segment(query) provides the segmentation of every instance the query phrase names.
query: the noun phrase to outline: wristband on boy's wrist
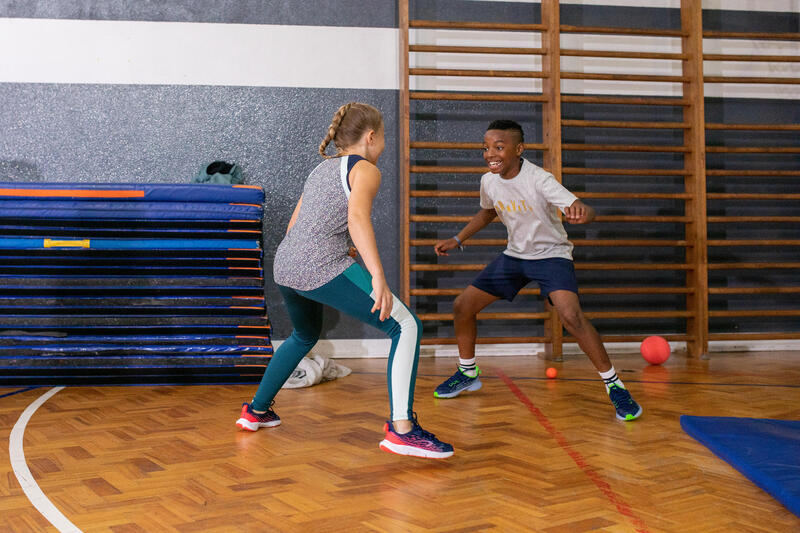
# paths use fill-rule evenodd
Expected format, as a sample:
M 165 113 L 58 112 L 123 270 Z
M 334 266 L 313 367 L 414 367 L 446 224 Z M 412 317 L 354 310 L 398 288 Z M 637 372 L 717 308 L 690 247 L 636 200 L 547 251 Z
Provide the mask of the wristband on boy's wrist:
M 463 251 L 463 244 L 461 240 L 459 239 L 457 235 L 454 235 L 452 238 L 456 241 L 459 249 Z

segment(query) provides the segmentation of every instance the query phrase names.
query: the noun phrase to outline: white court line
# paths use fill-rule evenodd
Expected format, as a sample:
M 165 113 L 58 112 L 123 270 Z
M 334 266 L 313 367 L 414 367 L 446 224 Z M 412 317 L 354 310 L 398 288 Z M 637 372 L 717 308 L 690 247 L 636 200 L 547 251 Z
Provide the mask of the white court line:
M 12 468 L 16 477 L 28 499 L 39 512 L 54 526 L 61 532 L 81 533 L 81 530 L 67 519 L 44 494 L 36 482 L 26 463 L 23 448 L 23 440 L 25 428 L 35 411 L 51 397 L 65 387 L 55 387 L 46 392 L 28 406 L 23 412 L 14 426 L 9 437 L 9 455 Z

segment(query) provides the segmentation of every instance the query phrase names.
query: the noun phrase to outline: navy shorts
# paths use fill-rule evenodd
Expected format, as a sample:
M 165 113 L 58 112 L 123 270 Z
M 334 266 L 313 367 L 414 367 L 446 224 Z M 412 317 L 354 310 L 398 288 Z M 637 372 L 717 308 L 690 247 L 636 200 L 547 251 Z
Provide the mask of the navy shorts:
M 564 258 L 551 258 L 536 260 L 521 259 L 501 253 L 496 259 L 486 266 L 482 272 L 472 282 L 473 286 L 497 297 L 512 301 L 521 289 L 531 281 L 536 281 L 541 289 L 542 297 L 546 297 L 555 290 L 567 290 L 578 294 L 578 286 L 572 261 Z

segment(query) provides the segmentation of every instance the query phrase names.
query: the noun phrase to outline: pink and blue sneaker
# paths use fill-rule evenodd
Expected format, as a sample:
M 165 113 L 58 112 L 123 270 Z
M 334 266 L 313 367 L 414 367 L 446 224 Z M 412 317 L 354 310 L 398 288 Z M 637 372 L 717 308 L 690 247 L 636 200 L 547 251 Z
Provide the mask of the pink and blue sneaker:
M 422 429 L 417 420 L 416 412 L 412 420 L 413 425 L 412 430 L 404 434 L 397 434 L 391 421 L 387 421 L 383 428 L 386 434 L 385 438 L 380 444 L 381 449 L 388 452 L 403 455 L 427 458 L 443 459 L 452 456 L 454 452 L 453 446 L 437 439 L 435 435 Z
M 274 427 L 281 424 L 281 419 L 272 409 L 272 403 L 265 413 L 255 413 L 252 409 L 249 403 L 244 402 L 242 406 L 240 417 L 236 422 L 236 426 L 243 430 L 250 431 L 256 431 L 262 427 Z

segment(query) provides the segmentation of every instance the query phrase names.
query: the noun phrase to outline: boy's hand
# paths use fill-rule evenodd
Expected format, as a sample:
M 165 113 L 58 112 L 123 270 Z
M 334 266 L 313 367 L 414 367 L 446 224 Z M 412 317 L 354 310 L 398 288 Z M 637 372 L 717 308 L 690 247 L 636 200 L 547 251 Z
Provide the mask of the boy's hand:
M 437 256 L 446 256 L 450 255 L 446 252 L 460 246 L 459 245 L 456 240 L 452 238 L 444 240 L 438 242 L 434 246 L 434 250 Z
M 591 222 L 594 218 L 594 210 L 579 200 L 576 200 L 573 204 L 563 210 L 567 222 L 574 224 L 581 224 Z

